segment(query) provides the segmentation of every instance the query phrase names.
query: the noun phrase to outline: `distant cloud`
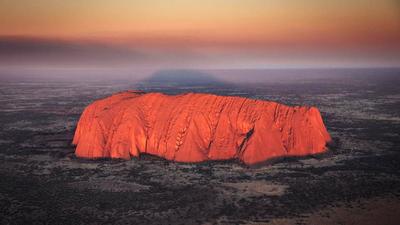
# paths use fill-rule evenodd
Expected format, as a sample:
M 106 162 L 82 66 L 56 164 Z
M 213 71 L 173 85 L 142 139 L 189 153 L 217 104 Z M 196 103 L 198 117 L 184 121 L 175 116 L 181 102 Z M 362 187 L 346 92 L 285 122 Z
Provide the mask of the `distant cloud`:
M 44 66 L 67 67 L 124 68 L 149 68 L 153 69 L 184 68 L 260 68 L 283 67 L 356 66 L 400 66 L 400 53 L 395 51 L 396 45 L 389 51 L 387 46 L 372 45 L 367 48 L 358 48 L 354 49 L 345 47 L 328 48 L 317 48 L 295 45 L 291 47 L 278 45 L 272 46 L 266 45 L 247 47 L 232 45 L 201 45 L 184 42 L 180 44 L 166 45 L 160 43 L 158 39 L 147 42 L 134 41 L 117 43 L 104 41 L 39 38 L 24 36 L 0 36 L 0 67 L 8 66 L 15 67 L 31 66 L 40 67 Z
M 1 61 L 11 63 L 26 63 L 33 62 L 73 64 L 90 63 L 123 63 L 136 62 L 146 60 L 148 56 L 146 54 L 126 48 L 103 44 L 78 41 L 70 41 L 51 39 L 46 39 L 23 37 L 0 37 L 0 57 Z

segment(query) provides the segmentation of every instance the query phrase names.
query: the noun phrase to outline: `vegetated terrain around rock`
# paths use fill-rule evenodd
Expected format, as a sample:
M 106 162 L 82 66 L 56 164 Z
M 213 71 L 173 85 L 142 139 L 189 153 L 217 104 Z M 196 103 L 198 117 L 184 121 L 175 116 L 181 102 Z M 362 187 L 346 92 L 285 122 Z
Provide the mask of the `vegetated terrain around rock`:
M 220 224 L 398 224 L 400 212 L 400 111 L 400 73 L 376 70 L 371 74 L 365 73 L 355 74 L 349 73 L 324 76 L 304 76 L 297 78 L 252 83 L 184 86 L 176 83 L 158 82 L 131 83 L 115 81 L 75 82 L 8 81 L 0 83 L 0 224 Z M 94 100 L 128 89 L 137 89 L 175 94 L 191 91 L 274 101 L 290 105 L 310 105 L 320 108 L 326 126 L 334 141 L 328 152 L 322 155 L 277 159 L 264 166 L 251 168 L 236 160 L 199 163 L 178 163 L 147 155 L 141 155 L 140 159 L 124 160 L 88 160 L 76 158 L 71 143 L 78 119 L 84 107 Z

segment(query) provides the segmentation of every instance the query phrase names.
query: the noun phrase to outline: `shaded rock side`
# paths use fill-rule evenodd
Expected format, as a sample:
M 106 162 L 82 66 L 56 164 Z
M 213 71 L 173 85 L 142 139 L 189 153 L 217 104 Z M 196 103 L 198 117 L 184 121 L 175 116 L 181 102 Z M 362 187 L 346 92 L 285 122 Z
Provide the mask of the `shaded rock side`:
M 133 157 L 137 157 L 142 153 L 152 154 L 170 160 L 181 162 L 199 162 L 209 160 L 224 160 L 236 158 L 249 165 L 260 163 L 275 157 L 288 156 L 299 156 L 324 152 L 327 144 L 331 139 L 325 127 L 318 108 L 312 107 L 290 107 L 279 103 L 244 98 L 191 93 L 173 96 L 166 95 L 159 93 L 147 93 L 135 91 L 128 91 L 113 95 L 107 98 L 95 101 L 84 110 L 78 123 L 73 142 L 76 146 L 76 156 L 87 158 L 118 158 L 129 159 Z

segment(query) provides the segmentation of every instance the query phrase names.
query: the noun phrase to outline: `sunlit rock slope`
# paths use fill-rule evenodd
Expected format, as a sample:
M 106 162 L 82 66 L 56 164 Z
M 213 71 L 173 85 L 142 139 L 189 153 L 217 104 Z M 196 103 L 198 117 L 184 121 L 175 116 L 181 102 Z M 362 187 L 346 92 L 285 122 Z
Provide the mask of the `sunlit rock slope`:
M 75 152 L 78 157 L 91 158 L 118 158 L 129 159 L 145 153 L 180 162 L 199 162 L 209 160 L 223 160 L 236 158 L 249 165 L 260 163 L 275 157 L 286 156 L 297 156 L 320 153 L 326 151 L 326 145 L 331 139 L 325 127 L 318 108 L 312 107 L 298 106 L 292 107 L 268 101 L 256 100 L 244 98 L 191 93 L 172 96 L 156 93 L 146 93 L 138 91 L 129 91 L 115 94 L 107 98 L 95 101 L 85 109 L 78 123 L 73 142 L 77 146 Z

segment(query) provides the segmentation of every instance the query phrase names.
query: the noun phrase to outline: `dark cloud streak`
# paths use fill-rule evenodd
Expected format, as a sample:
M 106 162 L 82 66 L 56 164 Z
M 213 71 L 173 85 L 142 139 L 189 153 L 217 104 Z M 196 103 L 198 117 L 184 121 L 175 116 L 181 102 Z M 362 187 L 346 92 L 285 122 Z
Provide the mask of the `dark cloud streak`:
M 13 63 L 48 63 L 71 64 L 111 63 L 130 63 L 141 62 L 151 57 L 144 53 L 122 47 L 96 43 L 72 41 L 43 39 L 19 37 L 0 37 L 0 59 L 2 62 Z

